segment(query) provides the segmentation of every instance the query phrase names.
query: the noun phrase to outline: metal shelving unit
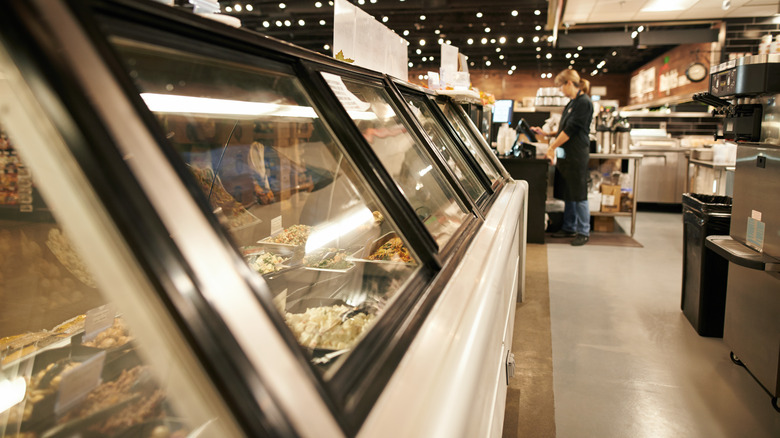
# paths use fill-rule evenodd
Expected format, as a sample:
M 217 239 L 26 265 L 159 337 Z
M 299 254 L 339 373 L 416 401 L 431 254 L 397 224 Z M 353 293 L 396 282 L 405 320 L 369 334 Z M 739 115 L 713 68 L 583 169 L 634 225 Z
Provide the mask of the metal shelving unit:
M 638 177 L 639 169 L 643 155 L 641 154 L 595 154 L 593 153 L 589 155 L 590 160 L 600 159 L 598 160 L 610 159 L 633 160 L 634 164 L 634 170 L 632 186 L 633 186 L 633 195 L 632 212 L 591 212 L 591 216 L 620 217 L 631 217 L 631 226 L 630 235 L 632 238 L 635 232 L 637 205 L 637 195 Z

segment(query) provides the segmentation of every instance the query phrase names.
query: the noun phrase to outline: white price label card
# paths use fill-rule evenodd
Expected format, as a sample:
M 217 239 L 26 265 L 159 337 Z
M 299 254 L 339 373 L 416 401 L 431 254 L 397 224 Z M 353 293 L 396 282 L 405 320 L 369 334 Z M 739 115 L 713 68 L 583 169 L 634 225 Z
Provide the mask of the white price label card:
M 58 395 L 55 407 L 55 412 L 57 416 L 61 416 L 65 412 L 77 404 L 86 397 L 88 393 L 98 386 L 101 382 L 101 377 L 106 355 L 104 350 L 79 365 L 62 373 L 61 380 L 58 390 Z
M 351 93 L 342 80 L 340 76 L 324 72 L 321 73 L 321 74 L 332 90 L 338 99 L 347 111 L 366 111 L 371 105 L 367 102 L 361 101 L 358 97 Z
M 274 218 L 273 218 L 271 222 L 271 236 L 275 235 L 283 230 L 282 223 L 282 216 L 278 216 Z
M 113 325 L 115 316 L 115 309 L 113 304 L 107 304 L 90 310 L 86 313 L 85 324 L 85 331 L 83 337 L 82 342 L 87 342 L 92 340 L 100 333 Z
M 757 221 L 762 221 L 762 214 L 760 211 L 752 210 L 751 211 L 751 218 Z

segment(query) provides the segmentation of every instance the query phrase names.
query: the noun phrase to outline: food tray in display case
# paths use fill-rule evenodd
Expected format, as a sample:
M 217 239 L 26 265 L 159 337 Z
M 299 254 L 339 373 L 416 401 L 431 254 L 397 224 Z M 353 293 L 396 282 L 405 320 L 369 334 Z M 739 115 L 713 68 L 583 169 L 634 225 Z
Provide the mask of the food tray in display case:
M 258 241 L 258 244 L 272 247 L 292 249 L 298 248 L 304 246 L 312 228 L 311 226 L 298 224 L 291 226 Z
M 384 264 L 393 264 L 414 265 L 415 261 L 411 256 L 400 238 L 395 232 L 389 232 L 378 238 L 364 248 L 352 254 L 347 260 L 354 262 Z

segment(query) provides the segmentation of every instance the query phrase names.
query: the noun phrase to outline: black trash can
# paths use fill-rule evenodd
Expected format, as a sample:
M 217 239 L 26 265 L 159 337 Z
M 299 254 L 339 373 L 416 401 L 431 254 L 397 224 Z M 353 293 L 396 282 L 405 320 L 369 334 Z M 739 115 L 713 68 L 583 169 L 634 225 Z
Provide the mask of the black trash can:
M 705 247 L 705 238 L 710 235 L 729 235 L 732 199 L 728 197 L 685 193 L 682 198 L 683 210 L 683 276 L 681 309 L 699 335 L 711 337 L 722 337 L 724 320 L 728 273 L 728 261 Z

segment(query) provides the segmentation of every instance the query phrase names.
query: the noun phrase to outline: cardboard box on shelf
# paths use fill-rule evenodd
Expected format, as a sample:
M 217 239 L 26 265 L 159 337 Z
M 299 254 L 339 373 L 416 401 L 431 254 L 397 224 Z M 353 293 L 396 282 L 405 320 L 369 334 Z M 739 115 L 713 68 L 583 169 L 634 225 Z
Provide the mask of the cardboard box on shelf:
M 614 232 L 615 226 L 615 222 L 614 217 L 608 216 L 594 216 L 594 223 L 593 232 Z
M 618 212 L 620 208 L 621 188 L 619 185 L 603 184 L 601 186 L 601 212 Z

